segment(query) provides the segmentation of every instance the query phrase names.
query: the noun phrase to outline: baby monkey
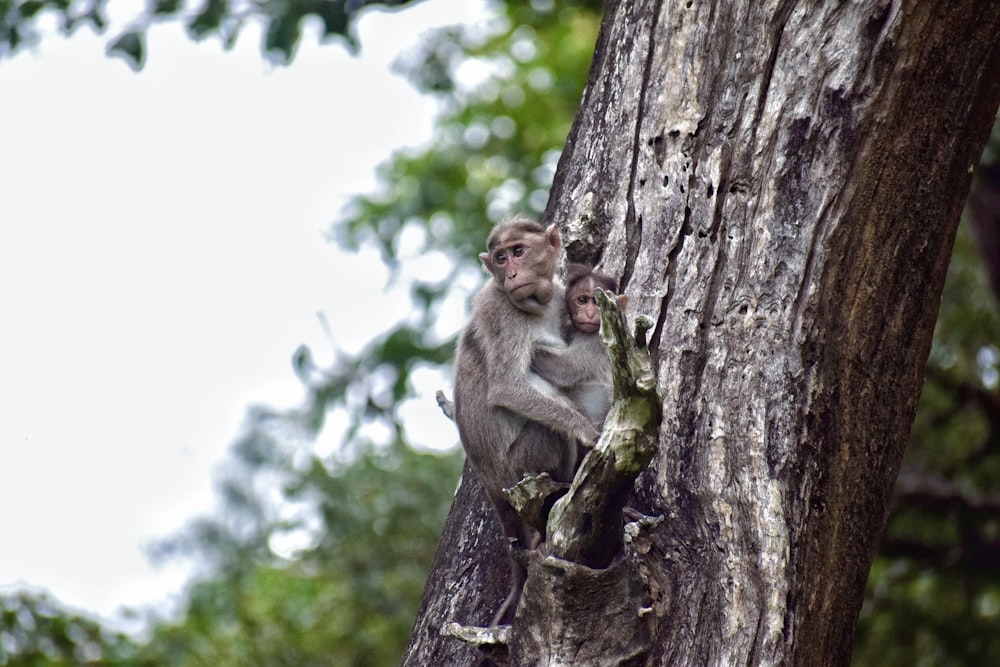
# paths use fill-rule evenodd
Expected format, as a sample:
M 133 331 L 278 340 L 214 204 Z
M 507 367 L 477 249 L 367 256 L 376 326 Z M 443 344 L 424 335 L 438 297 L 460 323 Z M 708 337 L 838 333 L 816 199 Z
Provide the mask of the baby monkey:
M 562 324 L 562 334 L 568 345 L 562 351 L 548 347 L 542 342 L 536 346 L 532 362 L 532 370 L 558 388 L 589 418 L 596 428 L 601 429 L 613 399 L 612 371 L 607 351 L 599 335 L 601 316 L 594 297 L 594 289 L 599 287 L 617 294 L 617 283 L 612 277 L 583 265 L 571 263 L 566 265 L 565 314 Z M 618 297 L 624 306 L 626 297 Z

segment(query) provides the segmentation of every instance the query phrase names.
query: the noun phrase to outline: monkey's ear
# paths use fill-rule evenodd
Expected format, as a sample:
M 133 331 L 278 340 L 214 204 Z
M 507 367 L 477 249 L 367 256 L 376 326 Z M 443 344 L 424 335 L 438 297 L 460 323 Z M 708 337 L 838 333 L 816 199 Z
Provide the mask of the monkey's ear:
M 487 271 L 491 273 L 493 272 L 493 268 L 490 262 L 490 256 L 487 252 L 483 252 L 478 255 L 484 267 Z
M 551 248 L 557 252 L 561 246 L 561 239 L 558 228 L 554 222 L 545 229 L 545 238 Z

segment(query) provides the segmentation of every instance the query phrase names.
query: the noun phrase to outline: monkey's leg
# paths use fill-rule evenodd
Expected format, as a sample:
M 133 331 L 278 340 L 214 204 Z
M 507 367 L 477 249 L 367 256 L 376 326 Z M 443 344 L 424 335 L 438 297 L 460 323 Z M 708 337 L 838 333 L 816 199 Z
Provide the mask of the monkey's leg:
M 524 556 L 518 556 L 513 553 L 514 549 L 519 548 L 523 553 L 524 547 L 516 547 L 512 542 L 511 547 L 511 588 L 508 595 L 494 616 L 489 627 L 494 628 L 500 625 L 508 625 L 512 623 L 521 595 L 522 590 L 527 574 L 526 568 L 522 561 Z
M 521 593 L 527 574 L 527 551 L 537 548 L 541 541 L 541 533 L 524 523 L 509 503 L 502 501 L 495 503 L 504 534 L 508 539 L 511 564 L 511 587 L 508 595 L 494 616 L 490 624 L 490 628 L 511 623 L 516 612 Z

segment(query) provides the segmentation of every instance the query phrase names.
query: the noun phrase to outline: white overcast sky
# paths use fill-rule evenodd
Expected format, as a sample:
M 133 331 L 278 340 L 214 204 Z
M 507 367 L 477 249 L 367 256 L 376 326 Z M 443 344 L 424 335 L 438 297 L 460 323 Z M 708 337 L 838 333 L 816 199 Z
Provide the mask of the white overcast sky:
M 353 60 L 339 44 L 319 46 L 314 35 L 305 38 L 293 65 L 271 68 L 260 55 L 258 34 L 249 30 L 229 53 L 213 40 L 195 45 L 176 24 L 158 27 L 150 35 L 146 68 L 137 73 L 103 53 L 108 39 L 84 29 L 69 40 L 49 35 L 37 48 L 0 63 L 0 520 L 0 587 L 45 588 L 67 605 L 114 618 L 116 608 L 168 600 L 185 579 L 180 568 L 156 570 L 147 561 L 143 545 L 172 533 L 214 505 L 213 470 L 223 461 L 251 402 L 291 407 L 304 396 L 289 363 L 296 346 L 306 342 L 321 359 L 330 359 L 330 346 L 316 314 L 323 311 L 331 322 L 336 344 L 354 351 L 396 316 L 378 313 L 385 277 L 374 253 L 351 258 L 322 238 L 348 195 L 372 190 L 375 166 L 399 146 L 421 144 L 429 135 L 435 106 L 388 69 L 392 59 L 429 27 L 483 18 L 483 2 L 430 0 L 396 14 L 370 13 L 359 24 L 363 54 Z M 111 2 L 119 21 L 135 15 L 142 2 Z M 356 299 L 343 317 L 335 304 L 342 299 Z

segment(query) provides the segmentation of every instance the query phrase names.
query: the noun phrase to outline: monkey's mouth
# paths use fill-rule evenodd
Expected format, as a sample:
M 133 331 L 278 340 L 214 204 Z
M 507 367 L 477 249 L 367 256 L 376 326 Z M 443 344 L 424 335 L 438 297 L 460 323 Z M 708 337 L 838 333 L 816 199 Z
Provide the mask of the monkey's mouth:
M 509 298 L 515 301 L 523 301 L 533 299 L 538 300 L 538 295 L 536 294 L 535 283 L 526 283 L 511 288 L 507 291 Z
M 595 333 L 599 331 L 600 327 L 600 322 L 581 322 L 576 325 L 576 327 L 579 331 L 583 333 Z

